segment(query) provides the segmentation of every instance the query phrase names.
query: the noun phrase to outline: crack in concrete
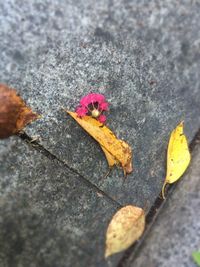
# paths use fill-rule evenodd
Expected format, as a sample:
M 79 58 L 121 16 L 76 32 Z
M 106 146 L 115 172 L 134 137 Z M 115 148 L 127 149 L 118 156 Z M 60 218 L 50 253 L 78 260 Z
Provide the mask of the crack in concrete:
M 51 160 L 55 160 L 60 163 L 66 168 L 77 175 L 79 180 L 80 180 L 88 187 L 92 189 L 98 193 L 103 195 L 103 196 L 107 198 L 108 201 L 118 206 L 119 208 L 123 206 L 118 202 L 115 200 L 105 192 L 97 187 L 96 185 L 92 183 L 85 177 L 75 169 L 72 167 L 71 167 L 65 162 L 60 159 L 55 155 L 45 148 L 35 140 L 33 141 L 31 137 L 26 133 L 24 132 L 20 132 L 18 135 L 19 138 L 24 141 L 33 148 Z
M 166 200 L 161 199 L 159 195 L 150 209 L 146 217 L 146 226 L 145 231 L 141 238 L 127 250 L 126 250 L 118 264 L 117 267 L 126 267 L 129 260 L 133 261 L 135 257 L 139 251 L 148 234 L 153 226 L 158 216 L 165 205 L 167 200 L 172 194 L 175 190 L 178 183 L 174 183 L 166 191 Z M 32 138 L 24 132 L 17 135 L 29 145 L 41 153 L 45 156 L 52 160 L 55 160 L 62 164 L 63 166 L 80 177 L 78 179 L 85 183 L 88 187 L 101 194 L 106 197 L 108 201 L 116 205 L 121 209 L 122 205 L 92 183 L 75 169 L 71 167 L 65 162 L 60 159 L 49 151 L 36 141 L 31 142 Z M 190 151 L 192 152 L 196 145 L 200 143 L 200 128 L 190 144 Z

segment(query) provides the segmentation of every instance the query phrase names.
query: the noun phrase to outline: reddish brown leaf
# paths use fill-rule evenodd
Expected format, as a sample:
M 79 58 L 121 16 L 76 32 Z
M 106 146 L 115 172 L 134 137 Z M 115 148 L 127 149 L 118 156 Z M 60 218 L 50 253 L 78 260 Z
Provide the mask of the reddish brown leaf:
M 35 120 L 40 116 L 32 111 L 31 108 L 27 107 L 25 103 L 22 98 L 18 95 L 15 89 L 10 88 L 6 85 L 2 84 L 0 84 L 0 137 L 1 139 L 6 138 L 14 134 L 15 134 L 21 130 L 29 123 Z

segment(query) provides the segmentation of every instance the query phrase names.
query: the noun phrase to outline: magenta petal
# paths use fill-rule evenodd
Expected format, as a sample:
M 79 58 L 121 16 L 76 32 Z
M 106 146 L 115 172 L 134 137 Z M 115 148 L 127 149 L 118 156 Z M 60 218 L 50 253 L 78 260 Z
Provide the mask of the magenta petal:
M 82 117 L 86 115 L 87 113 L 87 109 L 84 107 L 78 107 L 76 110 L 77 115 L 80 117 Z
M 80 104 L 85 107 L 86 107 L 90 104 L 92 103 L 91 96 L 89 95 L 91 94 L 87 95 L 80 100 Z
M 94 93 L 91 93 L 87 95 L 80 100 L 80 104 L 83 106 L 87 107 L 89 104 L 97 102 L 100 104 L 104 102 L 105 102 L 105 97 L 103 95 Z
M 100 107 L 100 110 L 105 111 L 109 110 L 108 109 L 108 105 L 109 106 L 107 102 L 102 102 L 104 103 L 101 103 L 99 107 Z
M 104 115 L 100 115 L 98 118 L 99 122 L 104 123 L 105 123 L 106 119 L 106 116 Z
M 105 102 L 105 97 L 103 95 L 99 94 L 93 94 L 92 97 L 93 103 L 98 102 L 100 104 L 103 102 Z

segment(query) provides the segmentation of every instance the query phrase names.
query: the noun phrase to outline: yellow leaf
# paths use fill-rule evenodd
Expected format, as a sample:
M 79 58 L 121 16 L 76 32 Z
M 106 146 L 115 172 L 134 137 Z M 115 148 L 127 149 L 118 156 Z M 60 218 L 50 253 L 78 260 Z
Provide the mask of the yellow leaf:
M 120 165 L 120 164 L 115 157 L 102 146 L 101 147 L 106 157 L 109 167 L 111 168 L 115 165 Z
M 85 130 L 99 143 L 103 150 L 107 159 L 109 166 L 109 167 L 113 167 L 115 165 L 119 165 L 123 168 L 124 172 L 125 175 L 132 172 L 132 151 L 129 145 L 125 142 L 121 140 L 117 139 L 117 138 L 110 129 L 103 124 L 98 121 L 90 116 L 84 116 L 83 118 L 79 118 L 75 112 L 73 112 L 67 111 L 68 114 L 75 119 L 78 124 Z
M 190 162 L 191 157 L 190 154 L 186 137 L 184 134 L 183 129 L 184 125 L 182 121 L 172 132 L 170 138 L 168 146 L 167 157 L 167 172 L 164 184 L 162 189 L 162 193 L 163 199 L 165 198 L 164 193 L 166 184 L 171 184 L 177 181 L 183 174 L 187 168 Z
M 145 227 L 145 217 L 144 210 L 138 207 L 130 205 L 129 205 L 122 208 L 116 212 L 108 226 L 106 236 L 106 241 L 105 258 L 106 258 L 111 255 L 122 251 L 126 249 L 132 245 L 135 241 L 139 239 L 143 232 Z

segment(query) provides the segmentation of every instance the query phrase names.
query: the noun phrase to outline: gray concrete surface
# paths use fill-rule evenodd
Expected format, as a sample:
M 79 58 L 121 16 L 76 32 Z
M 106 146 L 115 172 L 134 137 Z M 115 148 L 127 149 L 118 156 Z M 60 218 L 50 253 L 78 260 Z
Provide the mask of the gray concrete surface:
M 199 107 L 200 99 L 199 89 L 200 85 L 199 78 L 200 63 L 199 58 L 200 32 L 198 24 L 199 8 L 198 2 L 185 1 L 181 3 L 172 1 L 162 2 L 146 1 L 102 1 L 101 3 L 93 1 L 32 1 L 7 1 L 1 2 L 1 16 L 2 26 L 0 30 L 2 58 L 0 65 L 1 72 L 0 77 L 1 81 L 17 88 L 22 95 L 34 109 L 43 114 L 43 118 L 26 129 L 29 135 L 38 135 L 43 146 L 68 164 L 77 170 L 94 184 L 123 204 L 132 203 L 142 206 L 146 203 L 150 207 L 161 188 L 164 177 L 164 168 L 165 152 L 170 131 L 175 127 L 180 120 L 186 120 L 186 131 L 191 140 L 200 125 Z M 121 171 L 115 170 L 108 179 L 102 181 L 101 177 L 107 172 L 107 164 L 103 154 L 95 142 L 84 133 L 77 124 L 61 110 L 62 106 L 74 110 L 82 96 L 91 91 L 96 91 L 104 94 L 111 104 L 108 120 L 108 124 L 119 137 L 129 142 L 134 151 L 134 160 L 135 170 L 123 185 L 123 175 Z
M 76 175 L 56 160 L 52 161 L 19 139 L 12 138 L 4 142 L 4 147 L 1 142 L 0 158 L 1 173 L 0 190 L 0 267 L 6 267 L 29 266 L 33 267 L 60 266 L 108 266 L 103 258 L 104 252 L 104 238 L 107 226 L 111 217 L 119 207 L 98 192 L 93 190 L 83 183 L 82 179 Z
M 200 250 L 200 204 L 200 143 L 192 153 L 192 162 L 187 172 L 179 183 L 162 210 L 148 235 L 139 251 L 138 255 L 134 258 L 130 257 L 125 266 L 134 267 L 169 267 L 167 266 L 176 267 L 174 266 L 183 267 L 194 267 L 198 266 L 192 261 L 192 252 Z
M 96 194 L 97 187 L 103 191 L 103 195 L 116 200 L 112 205 L 134 204 L 149 209 L 160 192 L 165 175 L 165 157 L 169 134 L 179 121 L 184 119 L 189 140 L 191 141 L 200 126 L 200 93 L 199 71 L 200 67 L 200 33 L 199 24 L 200 6 L 198 1 L 136 1 L 109 0 L 98 1 L 86 0 L 77 1 L 39 0 L 33 1 L 7 0 L 0 2 L 0 49 L 1 53 L 0 70 L 0 81 L 16 88 L 31 107 L 43 115 L 42 119 L 27 127 L 26 131 L 29 136 L 38 136 L 40 144 L 58 159 L 69 171 L 69 177 L 77 175 L 82 179 L 89 190 Z M 134 153 L 134 171 L 123 184 L 123 172 L 115 168 L 107 180 L 100 179 L 107 172 L 107 164 L 102 152 L 96 143 L 70 118 L 61 110 L 62 106 L 74 110 L 82 96 L 92 91 L 103 93 L 111 104 L 108 119 L 108 126 L 114 130 L 117 136 L 125 140 L 132 146 Z M 5 141 L 1 141 L 5 155 L 0 167 L 6 172 L 5 161 L 9 160 L 9 151 L 5 147 Z M 9 180 L 18 182 L 21 176 L 19 171 L 18 175 L 12 174 L 6 180 L 9 189 Z M 12 209 L 17 210 L 17 204 L 10 203 L 10 216 L 12 216 Z M 26 217 L 23 224 L 26 229 L 32 229 Z M 12 252 L 20 260 L 24 258 L 14 248 Z M 84 254 L 79 266 L 84 266 L 88 259 Z M 36 165 L 33 177 L 42 175 Z M 74 259 L 75 253 L 68 251 L 63 259 L 68 255 Z M 91 216 L 103 216 L 94 210 Z M 42 186 L 43 181 L 37 179 L 38 187 Z M 5 179 L 0 169 L 1 182 Z M 89 229 L 90 222 L 88 218 L 86 229 Z M 96 266 L 94 253 L 91 258 Z M 30 251 L 26 251 L 25 255 L 28 259 Z M 53 266 L 54 263 L 48 262 L 46 266 Z M 117 262 L 118 255 L 111 260 Z M 45 195 L 47 202 L 51 196 Z M 28 240 L 28 236 L 24 235 L 24 240 Z M 10 255 L 4 255 L 5 261 Z M 86 249 L 90 248 L 89 240 Z M 53 251 L 50 240 L 49 247 Z M 27 170 L 32 169 L 31 163 Z

